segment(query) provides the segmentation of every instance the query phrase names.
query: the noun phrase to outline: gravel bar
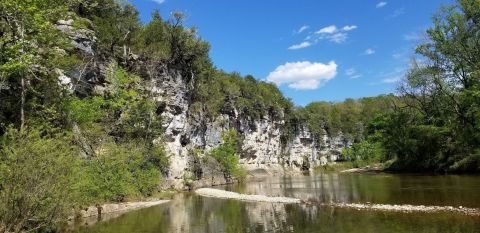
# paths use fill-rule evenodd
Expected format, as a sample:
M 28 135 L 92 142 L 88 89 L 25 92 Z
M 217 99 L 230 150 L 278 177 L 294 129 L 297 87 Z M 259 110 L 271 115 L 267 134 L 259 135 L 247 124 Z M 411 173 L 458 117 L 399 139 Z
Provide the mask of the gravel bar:
M 366 203 L 368 204 L 356 203 L 317 203 L 308 201 L 304 201 L 300 199 L 287 197 L 273 197 L 262 195 L 250 195 L 210 188 L 203 188 L 195 190 L 195 193 L 201 196 L 218 198 L 223 199 L 233 199 L 242 201 L 255 202 L 284 203 L 288 203 L 297 204 L 301 203 L 309 205 L 317 205 L 341 208 L 347 208 L 361 210 L 387 211 L 398 212 L 423 212 L 427 213 L 442 212 L 448 212 L 468 215 L 473 216 L 480 216 L 480 209 L 476 208 L 469 208 L 461 206 L 457 207 L 449 206 L 435 206 L 413 205 L 408 205 L 374 204 Z
M 218 198 L 225 199 L 232 199 L 244 201 L 255 202 L 259 202 L 280 203 L 303 203 L 300 199 L 295 198 L 283 197 L 271 197 L 263 195 L 250 195 L 227 191 L 223 190 L 207 188 L 196 189 L 195 193 L 201 196 Z

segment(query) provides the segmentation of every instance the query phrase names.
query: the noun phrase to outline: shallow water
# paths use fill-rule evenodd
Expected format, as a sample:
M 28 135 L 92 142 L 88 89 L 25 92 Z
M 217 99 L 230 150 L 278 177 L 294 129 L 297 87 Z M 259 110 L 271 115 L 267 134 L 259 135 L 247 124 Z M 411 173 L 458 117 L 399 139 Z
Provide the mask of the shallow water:
M 193 232 L 197 233 L 208 232 L 480 232 L 480 218 L 450 213 L 399 213 L 332 208 L 313 205 L 258 203 L 249 203 L 232 200 L 224 200 L 200 197 L 193 194 L 179 194 L 170 203 L 125 214 L 117 218 L 86 227 L 79 227 L 78 232 L 146 232 Z M 223 186 L 219 188 L 245 193 L 295 197 L 318 202 L 343 202 L 391 204 L 437 205 L 441 206 L 448 205 L 480 208 L 480 176 L 437 176 L 374 174 L 339 174 L 333 173 L 310 176 L 274 177 L 241 185 Z

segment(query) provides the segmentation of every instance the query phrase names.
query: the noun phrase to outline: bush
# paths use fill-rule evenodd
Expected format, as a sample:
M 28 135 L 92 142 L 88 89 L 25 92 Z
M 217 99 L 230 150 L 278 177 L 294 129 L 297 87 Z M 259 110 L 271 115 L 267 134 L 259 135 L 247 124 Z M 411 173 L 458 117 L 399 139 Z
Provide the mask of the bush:
M 245 172 L 238 164 L 240 157 L 237 153 L 239 146 L 238 146 L 240 139 L 237 134 L 236 130 L 230 130 L 223 133 L 222 137 L 223 139 L 223 143 L 211 151 L 209 155 L 219 162 L 222 166 L 226 177 L 234 177 L 241 178 L 245 176 Z
M 76 204 L 77 194 L 75 186 L 78 180 L 78 160 L 72 156 L 76 152 L 70 144 L 72 139 L 70 135 L 57 134 L 48 136 L 44 136 L 41 131 L 34 129 L 21 132 L 13 129 L 8 129 L 1 139 L 0 147 L 0 232 L 21 232 L 42 229 L 53 226 L 64 220 Z
M 133 144 L 127 144 L 119 145 L 111 143 L 102 147 L 100 153 L 95 157 L 88 160 L 84 161 L 83 166 L 85 172 L 81 186 L 81 190 L 83 190 L 86 204 L 90 203 L 110 201 L 123 201 L 126 197 L 145 196 L 150 196 L 157 190 L 161 179 L 161 171 L 166 165 L 164 152 L 160 149 L 154 150 L 148 150 Z

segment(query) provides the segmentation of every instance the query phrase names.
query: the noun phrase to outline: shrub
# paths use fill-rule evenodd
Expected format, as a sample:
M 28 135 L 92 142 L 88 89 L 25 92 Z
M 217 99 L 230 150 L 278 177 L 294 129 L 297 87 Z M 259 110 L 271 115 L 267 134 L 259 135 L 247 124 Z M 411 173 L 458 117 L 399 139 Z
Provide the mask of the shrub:
M 0 232 L 19 232 L 36 230 L 53 226 L 65 219 L 76 203 L 77 193 L 74 187 L 78 179 L 78 160 L 72 156 L 75 151 L 70 143 L 72 139 L 70 135 L 57 134 L 48 136 L 44 136 L 41 131 L 35 129 L 23 131 L 8 129 L 6 133 L 0 140 Z
M 211 151 L 209 155 L 216 159 L 222 166 L 226 177 L 231 177 L 231 176 L 239 178 L 243 177 L 245 174 L 245 172 L 238 164 L 240 157 L 237 153 L 239 146 L 240 139 L 237 134 L 236 130 L 230 130 L 223 133 L 222 138 L 224 142 Z
M 123 201 L 126 197 L 143 196 L 150 196 L 156 191 L 160 182 L 161 174 L 161 170 L 166 165 L 164 153 L 162 149 L 152 150 L 147 150 L 134 144 L 118 144 L 111 143 L 102 147 L 97 156 L 88 160 L 84 161 L 83 166 L 85 172 L 81 186 L 81 190 L 83 190 L 85 199 L 84 203 L 90 203 L 110 201 Z

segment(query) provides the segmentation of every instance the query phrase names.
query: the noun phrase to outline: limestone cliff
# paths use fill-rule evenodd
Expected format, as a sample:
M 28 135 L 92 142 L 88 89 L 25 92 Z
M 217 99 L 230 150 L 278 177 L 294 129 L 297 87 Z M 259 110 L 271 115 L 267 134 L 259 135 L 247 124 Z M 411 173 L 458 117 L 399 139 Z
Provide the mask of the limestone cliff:
M 249 170 L 284 171 L 282 170 L 307 171 L 314 166 L 339 159 L 341 149 L 351 143 L 342 136 L 331 137 L 325 133 L 322 138 L 315 138 L 309 131 L 307 127 L 300 127 L 290 141 L 282 141 L 282 131 L 286 127 L 282 116 L 275 119 L 267 115 L 260 119 L 252 119 L 239 112 L 235 107 L 230 107 L 229 113 L 222 113 L 213 120 L 191 111 L 191 98 L 195 81 L 193 74 L 188 77 L 177 69 L 162 63 L 147 65 L 131 53 L 130 68 L 142 76 L 148 77 L 145 84 L 158 106 L 156 113 L 161 116 L 164 135 L 156 140 L 160 141 L 165 144 L 167 150 L 170 155 L 170 166 L 165 185 L 180 188 L 185 185 L 186 180 L 191 179 L 198 180 L 198 185 L 210 185 L 228 182 L 214 161 L 198 159 L 206 153 L 200 155 L 194 152 L 199 149 L 206 152 L 219 145 L 222 141 L 222 132 L 234 128 L 242 137 L 240 163 Z M 85 66 L 79 67 L 77 71 L 66 75 L 59 71 L 59 82 L 67 87 L 78 95 L 102 95 L 108 84 L 105 80 L 107 68 L 114 59 L 103 56 L 96 51 L 96 39 L 93 31 L 85 29 L 78 30 L 74 29 L 72 20 L 61 21 L 57 22 L 57 27 L 71 38 L 72 43 L 77 50 L 85 59 Z
M 178 71 L 166 70 L 152 82 L 154 97 L 161 107 L 158 113 L 162 116 L 163 125 L 165 129 L 164 140 L 167 150 L 173 155 L 170 159 L 171 165 L 167 180 L 176 181 L 168 184 L 179 187 L 179 182 L 195 173 L 194 168 L 197 161 L 191 151 L 196 148 L 200 148 L 207 152 L 222 142 L 221 136 L 223 131 L 234 128 L 242 137 L 240 163 L 249 170 L 261 169 L 272 170 L 290 169 L 298 171 L 305 171 L 310 169 L 315 165 L 324 164 L 328 161 L 334 161 L 338 160 L 342 148 L 351 144 L 341 135 L 332 138 L 326 134 L 320 139 L 315 138 L 306 127 L 296 133 L 291 141 L 282 144 L 281 135 L 286 122 L 272 119 L 266 116 L 258 120 L 252 120 L 242 115 L 235 109 L 228 114 L 221 114 L 213 121 L 191 113 L 189 101 L 193 86 L 194 78 L 187 81 Z M 215 184 L 225 182 L 220 174 L 203 167 L 202 175 L 196 179 L 212 181 L 206 183 Z

